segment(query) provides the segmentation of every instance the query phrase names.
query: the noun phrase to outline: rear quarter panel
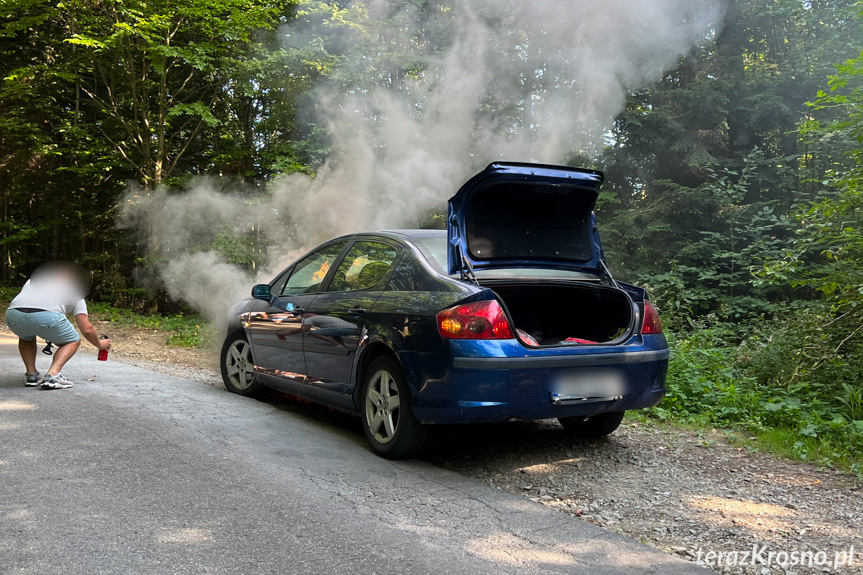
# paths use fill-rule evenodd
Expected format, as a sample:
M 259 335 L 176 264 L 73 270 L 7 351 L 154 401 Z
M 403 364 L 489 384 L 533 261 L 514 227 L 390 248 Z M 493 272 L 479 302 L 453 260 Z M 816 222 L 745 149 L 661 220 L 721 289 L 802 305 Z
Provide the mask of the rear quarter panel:
M 377 300 L 368 318 L 365 336 L 361 340 L 353 371 L 351 392 L 355 390 L 363 378 L 362 367 L 368 358 L 364 358 L 365 350 L 378 342 L 385 344 L 398 358 L 405 372 L 413 393 L 419 393 L 422 382 L 444 375 L 451 362 L 448 345 L 439 334 L 436 317 L 437 312 L 464 300 L 493 297 L 488 290 L 462 282 L 443 277 L 427 269 L 415 253 L 407 252 L 392 275 L 387 288 Z M 421 357 L 422 361 L 413 361 L 414 356 Z

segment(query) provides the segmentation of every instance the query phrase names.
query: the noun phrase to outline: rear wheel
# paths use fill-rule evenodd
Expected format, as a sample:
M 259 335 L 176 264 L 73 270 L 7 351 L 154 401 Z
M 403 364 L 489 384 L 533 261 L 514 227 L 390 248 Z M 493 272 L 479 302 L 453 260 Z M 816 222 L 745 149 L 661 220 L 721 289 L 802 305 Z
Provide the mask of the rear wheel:
M 411 409 L 411 395 L 403 370 L 393 358 L 384 356 L 373 360 L 366 371 L 361 396 L 361 415 L 364 432 L 372 448 L 378 455 L 390 459 L 399 459 L 411 457 L 421 450 L 427 439 L 429 430 L 416 419 Z
M 224 384 L 229 391 L 245 396 L 255 396 L 263 390 L 264 386 L 258 380 L 255 374 L 251 346 L 243 330 L 237 330 L 228 334 L 222 347 L 220 364 Z
M 568 417 L 558 418 L 559 422 L 570 436 L 581 439 L 596 439 L 604 437 L 614 432 L 619 426 L 623 419 L 625 411 L 608 412 L 586 418 L 584 417 Z

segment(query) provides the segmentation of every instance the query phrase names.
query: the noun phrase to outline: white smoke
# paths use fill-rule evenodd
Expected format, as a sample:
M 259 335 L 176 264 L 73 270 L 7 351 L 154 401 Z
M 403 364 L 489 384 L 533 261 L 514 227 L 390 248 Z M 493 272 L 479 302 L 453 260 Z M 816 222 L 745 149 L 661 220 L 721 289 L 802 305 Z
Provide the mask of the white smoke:
M 573 156 L 599 158 L 607 131 L 624 105 L 627 92 L 652 84 L 697 45 L 708 41 L 720 24 L 725 0 L 605 0 L 601 2 L 566 0 L 457 0 L 419 10 L 414 3 L 373 0 L 368 6 L 349 5 L 373 32 L 349 35 L 311 9 L 282 30 L 286 48 L 298 49 L 320 37 L 339 44 L 345 55 L 340 68 L 315 89 L 315 119 L 327 127 L 333 149 L 314 177 L 292 173 L 272 183 L 263 197 L 218 190 L 213 180 L 199 179 L 183 194 L 129 192 L 124 199 L 124 224 L 142 233 L 142 241 L 157 254 L 159 276 L 172 297 L 185 301 L 219 323 L 231 302 L 246 296 L 254 279 L 267 280 L 296 254 L 331 237 L 355 231 L 416 226 L 430 211 L 444 212 L 446 201 L 470 175 L 494 160 L 529 161 L 555 164 Z M 209 248 L 215 238 L 242 238 L 267 237 L 268 252 L 257 254 L 253 279 Z M 400 49 L 417 63 L 413 75 L 387 74 L 387 52 Z M 359 85 L 353 76 L 370 78 L 379 76 L 374 85 Z M 391 25 L 373 30 L 385 14 Z

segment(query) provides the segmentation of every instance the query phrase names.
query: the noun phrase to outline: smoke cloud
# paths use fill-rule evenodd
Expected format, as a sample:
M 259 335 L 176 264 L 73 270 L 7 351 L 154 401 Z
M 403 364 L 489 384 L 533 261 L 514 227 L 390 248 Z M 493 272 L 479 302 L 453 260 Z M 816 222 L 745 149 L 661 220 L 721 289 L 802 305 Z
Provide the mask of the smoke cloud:
M 216 180 L 197 179 L 184 194 L 127 192 L 120 224 L 134 230 L 155 257 L 158 275 L 172 297 L 183 300 L 221 325 L 230 303 L 247 296 L 254 281 L 267 281 L 292 258 L 328 238 L 355 231 L 416 226 L 429 212 L 445 212 L 445 202 L 467 178 L 494 160 L 560 163 L 574 157 L 599 158 L 607 130 L 624 105 L 627 92 L 650 85 L 698 44 L 707 42 L 720 24 L 725 0 L 606 0 L 597 3 L 578 0 L 454 0 L 422 10 L 412 3 L 375 0 L 368 4 L 348 6 L 367 25 L 365 34 L 339 28 L 313 9 L 301 11 L 296 21 L 281 30 L 285 49 L 298 49 L 324 37 L 345 54 L 338 69 L 314 89 L 315 121 L 326 126 L 333 148 L 314 178 L 295 173 L 273 181 L 263 196 L 222 190 Z M 233 253 L 255 261 L 253 278 L 229 261 Z M 400 75 L 389 54 L 398 53 L 413 63 L 412 72 Z M 253 254 L 255 238 L 266 238 L 266 250 Z M 388 25 L 375 31 L 374 24 L 386 19 Z

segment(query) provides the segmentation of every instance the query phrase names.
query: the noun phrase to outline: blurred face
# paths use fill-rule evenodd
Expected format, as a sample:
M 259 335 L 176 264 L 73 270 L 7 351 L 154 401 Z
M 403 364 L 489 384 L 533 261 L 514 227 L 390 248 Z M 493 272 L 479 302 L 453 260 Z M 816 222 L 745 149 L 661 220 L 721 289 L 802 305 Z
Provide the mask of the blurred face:
M 55 261 L 43 264 L 36 269 L 30 279 L 31 287 L 37 292 L 39 297 L 47 304 L 54 305 L 67 305 L 72 304 L 84 298 L 90 292 L 91 282 L 89 272 L 81 266 L 72 262 L 62 261 Z

